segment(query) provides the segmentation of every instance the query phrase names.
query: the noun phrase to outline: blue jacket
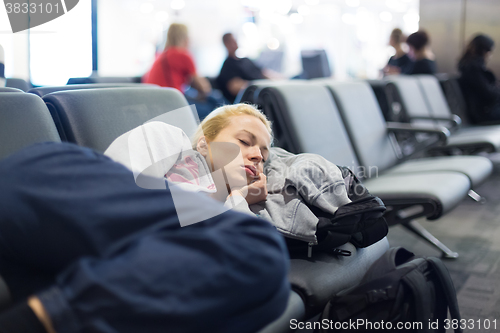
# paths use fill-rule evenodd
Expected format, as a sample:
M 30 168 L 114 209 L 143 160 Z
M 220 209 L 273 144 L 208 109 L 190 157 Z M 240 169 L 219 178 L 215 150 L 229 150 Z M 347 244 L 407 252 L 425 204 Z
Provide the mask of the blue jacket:
M 288 261 L 286 248 L 280 235 L 267 221 L 224 209 L 222 205 L 203 195 L 188 192 L 189 200 L 182 200 L 183 210 L 222 212 L 213 218 L 181 228 L 176 216 L 176 210 L 169 190 L 147 190 L 136 186 L 131 171 L 92 150 L 62 143 L 46 143 L 29 147 L 0 162 L 0 271 L 17 301 L 35 292 L 47 310 L 58 333 L 81 332 L 149 332 L 200 332 L 235 333 L 254 332 L 280 315 L 286 307 L 290 287 L 287 281 Z

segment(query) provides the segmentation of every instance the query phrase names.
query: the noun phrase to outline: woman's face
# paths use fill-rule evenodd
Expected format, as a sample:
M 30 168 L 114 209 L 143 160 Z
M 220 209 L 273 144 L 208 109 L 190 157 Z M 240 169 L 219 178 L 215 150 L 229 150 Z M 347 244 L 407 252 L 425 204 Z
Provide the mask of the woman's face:
M 230 189 L 235 188 L 242 187 L 251 183 L 259 178 L 259 174 L 263 172 L 263 165 L 269 154 L 269 149 L 271 137 L 265 126 L 260 119 L 249 115 L 241 115 L 232 117 L 229 124 L 218 134 L 212 142 L 208 142 L 210 160 L 207 156 L 207 161 L 211 164 L 214 171 L 223 168 L 227 177 L 226 183 Z

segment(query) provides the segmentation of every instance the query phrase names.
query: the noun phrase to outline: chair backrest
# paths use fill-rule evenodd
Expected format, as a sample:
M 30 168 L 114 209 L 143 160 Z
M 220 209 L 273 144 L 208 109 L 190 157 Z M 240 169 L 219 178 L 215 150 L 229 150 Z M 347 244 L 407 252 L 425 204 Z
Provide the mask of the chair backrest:
M 120 83 L 141 83 L 141 77 L 107 77 L 91 76 L 89 77 L 70 78 L 67 83 L 68 85 L 79 84 L 90 84 L 111 83 L 117 84 Z
M 335 164 L 347 166 L 354 170 L 358 168 L 358 162 L 352 148 L 338 111 L 330 93 L 324 86 L 318 84 L 297 82 L 292 84 L 275 85 L 262 89 L 258 97 L 258 103 L 262 106 L 264 111 L 273 122 L 273 130 L 279 134 L 276 145 L 284 148 L 294 153 L 313 153 L 321 155 Z
M 159 87 L 155 85 L 150 84 L 128 83 L 103 83 L 101 84 L 77 84 L 61 86 L 51 86 L 34 88 L 29 90 L 28 93 L 36 94 L 41 97 L 54 92 L 61 91 L 71 90 L 92 89 L 114 88 L 121 87 L 130 87 L 139 88 L 144 87 L 148 88 Z
M 24 80 L 25 79 L 13 78 L 6 78 L 6 82 L 5 86 L 7 87 L 16 88 L 21 90 L 25 92 L 32 88 L 31 84 Z
M 390 106 L 388 100 L 386 92 L 386 88 L 387 82 L 386 80 L 366 80 L 370 85 L 376 97 L 383 114 L 386 121 L 395 121 L 393 114 L 393 110 Z
M 460 86 L 457 77 L 452 77 L 446 74 L 442 73 L 437 75 L 439 81 L 444 93 L 449 106 L 452 113 L 458 115 L 462 120 L 462 126 L 470 124 L 470 120 L 467 111 L 467 106 Z
M 417 79 L 412 76 L 399 75 L 387 78 L 388 83 L 387 86 L 387 90 L 391 97 L 391 100 L 400 104 L 405 115 L 410 119 L 414 117 L 431 117 L 432 115 L 427 104 Z
M 16 88 L 6 87 L 0 87 L 0 93 L 7 92 L 11 93 L 14 92 L 24 92 L 21 90 Z
M 140 125 L 152 120 L 157 120 L 182 128 L 189 137 L 195 132 L 198 123 L 194 112 L 189 106 L 184 96 L 178 90 L 169 88 L 111 88 L 107 89 L 96 89 L 65 91 L 57 92 L 47 95 L 43 98 L 54 118 L 61 136 L 64 140 L 95 149 L 103 153 L 117 137 Z
M 60 138 L 50 114 L 42 99 L 34 95 L 15 92 L 14 93 L 6 92 L 1 94 L 0 101 L 0 159 L 5 157 L 18 150 L 35 143 L 50 141 L 59 142 Z
M 332 81 L 327 84 L 332 93 L 341 115 L 359 161 L 366 168 L 377 167 L 378 171 L 382 171 L 394 165 L 398 162 L 398 157 L 394 148 L 394 142 L 387 132 L 385 121 L 375 96 L 369 84 L 363 81 L 343 82 L 338 82 Z
M 453 115 L 447 103 L 446 98 L 437 78 L 432 75 L 415 75 L 420 85 L 421 90 L 427 103 L 427 105 L 433 117 L 449 118 Z
M 264 79 L 262 80 L 256 80 L 252 81 L 250 85 L 245 89 L 241 91 L 236 98 L 234 103 L 245 103 L 258 104 L 258 95 L 263 88 L 275 86 L 277 85 L 300 84 L 307 82 L 306 80 L 300 80 L 302 79 L 294 80 L 274 80 Z

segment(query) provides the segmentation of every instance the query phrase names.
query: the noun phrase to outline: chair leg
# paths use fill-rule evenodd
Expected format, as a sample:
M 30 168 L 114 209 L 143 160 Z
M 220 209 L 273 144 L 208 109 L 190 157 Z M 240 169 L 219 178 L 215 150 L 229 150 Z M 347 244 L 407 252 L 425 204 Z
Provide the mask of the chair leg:
M 475 201 L 480 203 L 481 204 L 485 204 L 486 202 L 486 198 L 483 197 L 473 190 L 469 190 L 468 195 L 471 198 Z
M 442 257 L 450 259 L 454 259 L 458 258 L 459 254 L 451 250 L 434 236 L 416 221 L 414 220 L 401 224 L 406 228 L 429 243 L 437 248 L 442 252 Z

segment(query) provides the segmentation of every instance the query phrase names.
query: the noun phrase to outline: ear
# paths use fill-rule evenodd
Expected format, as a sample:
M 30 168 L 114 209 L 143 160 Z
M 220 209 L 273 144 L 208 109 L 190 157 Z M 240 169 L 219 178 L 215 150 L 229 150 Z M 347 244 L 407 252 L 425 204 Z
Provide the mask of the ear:
M 209 146 L 206 140 L 205 136 L 201 136 L 198 140 L 197 144 L 196 149 L 200 154 L 206 158 L 208 156 L 209 150 Z

